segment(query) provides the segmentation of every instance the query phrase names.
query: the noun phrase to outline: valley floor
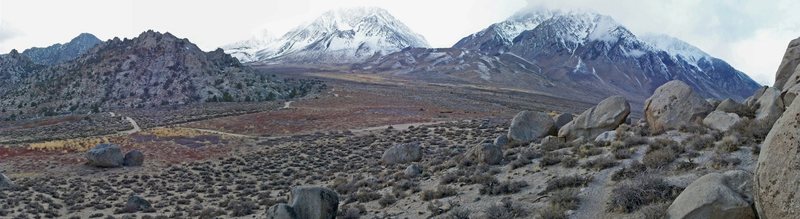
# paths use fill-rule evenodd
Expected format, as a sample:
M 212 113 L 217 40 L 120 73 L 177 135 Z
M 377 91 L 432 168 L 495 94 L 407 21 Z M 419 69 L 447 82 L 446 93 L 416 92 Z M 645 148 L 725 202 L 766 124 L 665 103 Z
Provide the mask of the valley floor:
M 147 117 L 145 112 L 120 111 L 110 115 L 114 132 L 86 137 L 0 144 L 0 169 L 23 189 L 0 191 L 0 217 L 19 218 L 50 217 L 61 218 L 141 217 L 196 218 L 264 218 L 264 211 L 275 203 L 284 202 L 291 188 L 300 185 L 321 185 L 330 187 L 340 193 L 342 217 L 360 215 L 365 218 L 420 218 L 453 216 L 459 214 L 490 218 L 537 218 L 564 212 L 572 218 L 642 218 L 663 209 L 667 197 L 632 207 L 612 202 L 619 187 L 640 183 L 651 175 L 678 191 L 706 172 L 738 168 L 751 170 L 754 157 L 751 147 L 737 148 L 723 157 L 713 147 L 691 146 L 699 135 L 677 132 L 648 137 L 633 136 L 614 143 L 519 145 L 504 149 L 504 162 L 499 165 L 481 165 L 468 162 L 462 154 L 471 147 L 506 133 L 510 118 L 523 109 L 556 113 L 578 113 L 593 105 L 525 91 L 426 83 L 354 73 L 296 73 L 288 76 L 321 79 L 329 86 L 323 93 L 292 101 L 242 105 L 247 109 L 217 116 L 170 119 Z M 113 169 L 101 169 L 84 165 L 83 152 L 101 141 L 120 144 L 125 151 L 137 149 L 145 153 L 145 166 Z M 381 164 L 381 154 L 394 143 L 419 142 L 423 144 L 423 159 L 416 163 L 423 169 L 420 176 L 408 176 L 403 173 L 407 166 Z M 137 194 L 153 203 L 154 211 L 130 214 L 119 212 L 131 194 Z M 651 166 L 648 155 L 659 149 L 647 143 L 659 141 L 674 152 L 665 164 Z M 159 115 L 182 115 L 180 107 Z M 38 124 L 42 126 L 59 125 L 57 121 Z M 37 124 L 19 123 L 29 129 Z M 636 169 L 641 161 L 648 167 Z M 21 126 L 1 127 L 12 130 Z

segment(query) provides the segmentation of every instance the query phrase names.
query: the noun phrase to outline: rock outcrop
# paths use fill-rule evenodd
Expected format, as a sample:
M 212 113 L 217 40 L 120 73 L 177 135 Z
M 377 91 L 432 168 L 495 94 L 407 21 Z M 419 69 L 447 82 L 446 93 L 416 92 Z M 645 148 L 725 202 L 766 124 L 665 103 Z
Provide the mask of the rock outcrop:
M 762 144 L 756 169 L 755 186 L 756 205 L 760 218 L 772 219 L 777 218 L 793 218 L 797 216 L 800 208 L 800 197 L 797 193 L 800 189 L 800 171 L 796 167 L 800 166 L 800 128 L 800 102 L 790 105 L 784 114 L 776 122 Z
M 339 197 L 337 193 L 327 188 L 307 186 L 300 186 L 292 189 L 289 201 L 290 204 L 277 204 L 268 209 L 266 218 L 273 219 L 332 219 L 336 218 L 339 201 Z
M 573 120 L 562 127 L 559 131 L 558 136 L 571 140 L 581 137 L 588 139 L 594 139 L 599 135 L 604 132 L 616 129 L 621 124 L 625 122 L 627 117 L 630 113 L 630 105 L 623 96 L 612 96 L 602 101 L 596 106 L 586 110 Z
M 736 113 L 727 113 L 720 111 L 713 111 L 703 120 L 703 124 L 709 127 L 722 132 L 727 132 L 732 127 L 742 120 Z
M 783 114 L 785 107 L 779 90 L 775 88 L 767 88 L 760 98 L 758 98 L 757 102 L 758 107 L 755 114 L 755 120 L 768 124 L 772 124 Z
M 693 219 L 697 218 L 712 219 L 755 219 L 756 214 L 753 208 L 752 189 L 752 174 L 748 172 L 740 170 L 733 170 L 722 174 L 718 173 L 711 173 L 699 178 L 690 184 L 673 202 L 669 207 L 667 213 L 667 218 L 674 219 Z
M 86 154 L 86 156 L 89 165 L 99 167 L 106 168 L 110 168 L 119 167 L 123 165 L 124 159 L 122 151 L 119 145 L 113 144 L 100 144 L 89 150 Z
M 707 101 L 697 94 L 693 92 L 690 86 L 681 81 L 670 81 L 655 90 L 654 94 L 645 101 L 644 116 L 650 128 L 652 133 L 657 133 L 672 129 L 675 129 L 698 122 L 714 109 Z
M 782 90 L 792 74 L 794 74 L 796 68 L 800 62 L 800 38 L 791 41 L 788 46 L 781 63 L 776 74 L 776 80 L 774 84 L 774 87 Z
M 524 143 L 532 142 L 555 132 L 555 127 L 553 119 L 545 113 L 540 112 L 522 111 L 513 118 L 508 133 L 508 138 L 511 142 Z
M 391 147 L 384 152 L 382 156 L 382 161 L 386 164 L 401 164 L 410 162 L 419 161 L 422 156 L 421 146 L 419 142 L 409 143 L 397 144 Z

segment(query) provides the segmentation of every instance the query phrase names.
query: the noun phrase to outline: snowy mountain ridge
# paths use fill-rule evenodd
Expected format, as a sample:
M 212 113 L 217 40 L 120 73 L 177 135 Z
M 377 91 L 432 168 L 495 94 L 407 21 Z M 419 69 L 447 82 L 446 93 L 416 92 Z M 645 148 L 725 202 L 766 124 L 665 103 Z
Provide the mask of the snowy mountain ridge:
M 287 63 L 297 62 L 332 63 L 353 63 L 362 61 L 377 54 L 382 55 L 398 51 L 407 47 L 429 47 L 424 37 L 414 32 L 384 9 L 363 7 L 328 11 L 307 24 L 299 26 L 275 40 L 264 39 L 239 42 L 224 47 L 227 53 L 231 54 L 245 62 L 257 61 Z

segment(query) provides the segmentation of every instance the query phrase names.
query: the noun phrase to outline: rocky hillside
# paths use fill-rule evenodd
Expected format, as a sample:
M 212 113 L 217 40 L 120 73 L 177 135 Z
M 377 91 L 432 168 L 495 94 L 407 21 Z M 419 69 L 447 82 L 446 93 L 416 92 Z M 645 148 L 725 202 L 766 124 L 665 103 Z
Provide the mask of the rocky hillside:
M 671 80 L 682 80 L 706 98 L 730 98 L 742 100 L 750 95 L 759 85 L 747 76 L 722 60 L 710 56 L 693 46 L 674 38 L 661 36 L 647 37 L 639 37 L 610 17 L 594 13 L 582 12 L 541 11 L 519 13 L 505 21 L 493 25 L 458 42 L 454 47 L 481 51 L 488 54 L 512 53 L 529 61 L 539 67 L 536 71 L 558 81 L 573 82 L 578 87 L 596 87 L 611 91 L 608 95 L 619 93 L 634 100 L 641 100 L 647 97 L 659 86 Z
M 43 48 L 33 48 L 27 49 L 22 52 L 23 55 L 29 57 L 34 63 L 45 65 L 51 65 L 58 64 L 73 60 L 83 54 L 90 49 L 103 42 L 93 35 L 88 33 L 83 33 L 74 38 L 70 42 L 63 44 L 56 44 Z
M 0 88 L 1 117 L 36 116 L 76 112 L 103 111 L 115 108 L 136 108 L 204 102 L 259 101 L 289 97 L 305 93 L 309 88 L 289 85 L 265 75 L 258 75 L 252 70 L 243 66 L 234 58 L 226 54 L 220 49 L 210 52 L 204 52 L 186 39 L 180 39 L 168 33 L 148 31 L 132 39 L 123 39 L 116 38 L 100 44 L 75 60 L 51 67 L 38 69 L 30 65 L 20 65 L 12 68 L 16 74 L 4 74 L 4 77 L 13 77 L 20 82 Z M 21 60 L 16 62 L 27 62 L 13 54 L 7 56 Z
M 33 72 L 43 68 L 45 66 L 38 65 L 29 58 L 20 54 L 17 50 L 13 50 L 8 54 L 0 55 L 0 96 L 4 90 L 3 88 L 13 85 L 20 82 L 24 78 L 28 76 Z
M 232 54 L 243 62 L 259 61 L 276 63 L 353 63 L 362 61 L 376 54 L 386 54 L 398 51 L 407 47 L 427 47 L 428 43 L 422 36 L 414 32 L 404 24 L 392 16 L 388 11 L 378 8 L 354 8 L 329 11 L 323 14 L 307 25 L 302 25 L 288 32 L 278 39 L 272 41 L 268 35 L 246 41 L 232 44 L 224 47 L 227 53 Z

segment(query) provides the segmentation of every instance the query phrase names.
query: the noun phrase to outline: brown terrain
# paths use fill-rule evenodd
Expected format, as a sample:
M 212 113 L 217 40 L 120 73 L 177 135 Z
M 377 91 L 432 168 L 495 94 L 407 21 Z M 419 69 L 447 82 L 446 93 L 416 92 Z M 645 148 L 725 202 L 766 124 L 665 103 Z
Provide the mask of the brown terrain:
M 562 113 L 576 114 L 594 105 L 520 90 L 445 84 L 434 84 L 369 74 L 327 72 L 313 73 L 291 72 L 279 76 L 323 81 L 327 89 L 299 99 L 257 103 L 213 103 L 152 109 L 148 111 L 124 110 L 104 115 L 55 117 L 4 125 L 4 130 L 26 130 L 37 135 L 6 136 L 0 152 L 0 168 L 22 189 L 1 191 L 0 216 L 16 218 L 35 217 L 91 218 L 102 217 L 185 218 L 263 218 L 267 209 L 276 203 L 285 202 L 291 188 L 303 185 L 320 185 L 336 191 L 340 197 L 339 218 L 426 218 L 431 217 L 464 218 L 458 215 L 489 218 L 560 218 L 566 216 L 577 218 L 640 218 L 663 214 L 670 201 L 689 183 L 705 173 L 738 168 L 752 169 L 756 148 L 740 128 L 728 134 L 697 127 L 650 135 L 636 124 L 624 125 L 616 131 L 623 136 L 611 142 L 600 141 L 550 142 L 506 146 L 500 165 L 476 164 L 464 154 L 472 147 L 506 134 L 511 118 L 521 110 L 540 111 L 552 116 Z M 139 149 L 146 157 L 145 166 L 105 169 L 86 165 L 85 151 L 102 142 L 118 143 L 124 151 Z M 419 176 L 404 175 L 407 166 L 381 163 L 381 154 L 391 146 L 403 142 L 421 142 L 424 156 L 417 164 L 422 170 Z M 81 121 L 95 125 L 93 135 L 55 139 L 33 138 L 29 136 L 51 136 Z M 139 195 L 153 204 L 152 209 L 128 214 L 123 210 L 130 195 Z M 661 190 L 644 200 L 635 201 L 617 191 L 638 187 Z M 641 109 L 632 108 L 631 117 L 641 118 Z M 725 141 L 743 142 L 743 146 L 727 147 Z M 736 140 L 727 140 L 727 135 L 743 136 Z

